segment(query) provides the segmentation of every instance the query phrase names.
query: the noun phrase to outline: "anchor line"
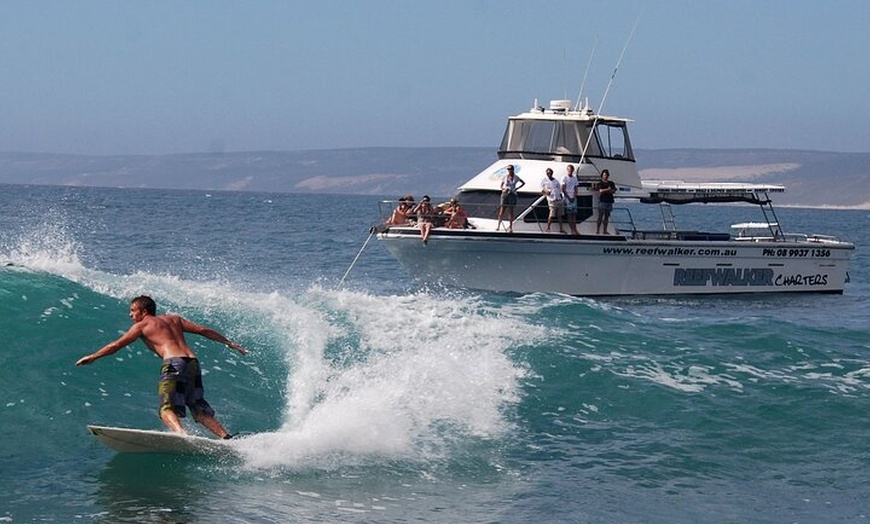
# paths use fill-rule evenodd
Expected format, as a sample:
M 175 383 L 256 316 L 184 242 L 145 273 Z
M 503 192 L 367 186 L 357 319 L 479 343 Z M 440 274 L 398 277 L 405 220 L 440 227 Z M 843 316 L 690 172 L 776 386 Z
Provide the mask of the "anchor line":
M 341 279 L 336 289 L 340 289 L 342 286 L 345 280 L 358 260 L 371 239 L 375 233 L 374 227 L 370 232 L 368 237 L 355 257 Z

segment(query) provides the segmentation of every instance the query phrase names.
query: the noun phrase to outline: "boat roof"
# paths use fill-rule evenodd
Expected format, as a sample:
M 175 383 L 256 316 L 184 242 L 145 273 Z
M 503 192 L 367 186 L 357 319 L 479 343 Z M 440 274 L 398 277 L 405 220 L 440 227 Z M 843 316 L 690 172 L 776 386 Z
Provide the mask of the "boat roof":
M 538 104 L 537 98 L 532 107 L 526 112 L 509 117 L 509 120 L 527 119 L 536 120 L 555 120 L 560 119 L 582 121 L 604 121 L 630 123 L 634 120 L 626 118 L 599 114 L 589 106 L 588 100 L 582 108 L 578 105 L 572 105 L 572 100 L 550 100 L 550 106 L 546 108 Z

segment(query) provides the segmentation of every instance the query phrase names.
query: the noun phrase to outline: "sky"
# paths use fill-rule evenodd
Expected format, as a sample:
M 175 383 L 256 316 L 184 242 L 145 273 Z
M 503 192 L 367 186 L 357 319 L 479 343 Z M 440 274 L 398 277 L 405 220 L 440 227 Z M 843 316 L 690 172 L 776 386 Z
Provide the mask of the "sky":
M 110 155 L 383 147 L 469 146 L 498 148 L 507 117 L 557 98 L 585 98 L 602 113 L 634 119 L 631 129 L 634 148 L 771 148 L 870 153 L 870 3 L 865 0 L 803 0 L 442 0 L 170 1 L 74 0 L 5 0 L 0 3 L 0 151 Z

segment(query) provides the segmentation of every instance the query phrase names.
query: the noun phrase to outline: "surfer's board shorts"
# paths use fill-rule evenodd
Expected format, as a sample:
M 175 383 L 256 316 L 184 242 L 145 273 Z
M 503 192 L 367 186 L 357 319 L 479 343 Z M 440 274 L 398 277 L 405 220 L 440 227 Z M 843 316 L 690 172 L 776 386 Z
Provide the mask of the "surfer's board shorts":
M 159 403 L 159 413 L 171 408 L 180 419 L 186 416 L 186 407 L 190 409 L 195 418 L 199 415 L 214 416 L 214 411 L 205 399 L 201 372 L 198 359 L 189 357 L 171 357 L 163 360 L 158 387 Z

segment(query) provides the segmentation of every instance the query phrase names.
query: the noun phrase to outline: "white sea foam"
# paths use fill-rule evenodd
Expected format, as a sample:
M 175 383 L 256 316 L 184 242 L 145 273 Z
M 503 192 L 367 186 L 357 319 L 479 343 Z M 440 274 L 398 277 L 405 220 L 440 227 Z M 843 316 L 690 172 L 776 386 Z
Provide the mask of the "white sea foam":
M 70 233 L 63 221 L 51 220 L 41 224 L 15 238 L 6 241 L 0 253 L 0 261 L 4 265 L 12 265 L 24 267 L 36 271 L 44 271 L 61 275 L 74 274 L 80 271 L 83 267 L 80 257 L 81 246 Z
M 427 460 L 441 456 L 459 436 L 499 437 L 508 427 L 503 410 L 519 400 L 519 380 L 526 371 L 509 360 L 505 350 L 530 338 L 519 321 L 482 314 L 478 305 L 427 295 L 379 297 L 355 292 L 312 289 L 304 298 L 312 314 L 293 319 L 289 328 L 302 343 L 294 351 L 288 384 L 289 404 L 285 424 L 276 432 L 248 437 L 240 447 L 251 467 L 306 467 L 327 468 L 375 459 Z M 343 355 L 327 357 L 330 343 L 351 333 L 355 346 L 338 351 Z
M 670 388 L 689 393 L 695 393 L 703 391 L 707 387 L 717 385 L 723 385 L 737 391 L 741 391 L 743 387 L 740 382 L 729 376 L 716 374 L 710 366 L 692 365 L 687 367 L 679 366 L 664 366 L 656 362 L 649 362 L 630 366 L 623 371 L 615 372 L 619 376 L 644 379 Z

